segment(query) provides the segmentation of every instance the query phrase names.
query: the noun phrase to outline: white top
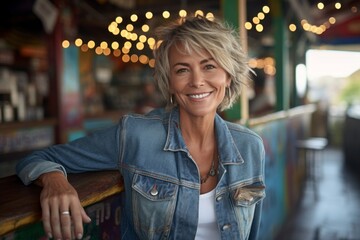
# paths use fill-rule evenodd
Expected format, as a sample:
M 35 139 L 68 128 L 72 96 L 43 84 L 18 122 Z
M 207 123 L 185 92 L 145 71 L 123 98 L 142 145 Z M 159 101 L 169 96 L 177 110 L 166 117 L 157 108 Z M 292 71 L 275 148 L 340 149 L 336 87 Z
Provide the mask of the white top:
M 221 239 L 219 229 L 217 225 L 215 210 L 215 189 L 207 193 L 203 194 L 200 195 L 199 209 L 199 213 L 198 226 L 195 238 L 195 240 L 217 240 Z

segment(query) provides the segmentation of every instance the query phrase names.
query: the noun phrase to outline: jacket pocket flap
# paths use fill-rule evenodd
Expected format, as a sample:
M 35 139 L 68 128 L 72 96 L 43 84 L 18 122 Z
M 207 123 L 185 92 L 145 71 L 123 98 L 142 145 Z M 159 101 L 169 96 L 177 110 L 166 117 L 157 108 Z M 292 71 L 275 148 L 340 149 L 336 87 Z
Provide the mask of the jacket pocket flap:
M 132 188 L 146 198 L 153 201 L 164 201 L 173 199 L 175 197 L 178 187 L 177 185 L 169 182 L 141 175 L 135 175 L 134 178 Z
M 233 195 L 235 203 L 237 206 L 241 206 L 246 207 L 256 203 L 265 197 L 265 187 L 263 186 L 245 186 L 239 188 L 235 190 Z

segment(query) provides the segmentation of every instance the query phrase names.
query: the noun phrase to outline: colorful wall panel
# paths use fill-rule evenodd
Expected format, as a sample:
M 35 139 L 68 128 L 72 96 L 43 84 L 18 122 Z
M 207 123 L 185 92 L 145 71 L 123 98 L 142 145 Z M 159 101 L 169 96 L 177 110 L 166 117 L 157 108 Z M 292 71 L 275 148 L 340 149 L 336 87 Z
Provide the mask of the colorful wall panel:
M 310 129 L 310 114 L 303 114 L 301 115 L 296 115 L 271 121 L 254 126 L 252 129 L 262 137 L 264 142 L 266 154 L 265 174 L 266 190 L 266 197 L 263 202 L 263 209 L 259 235 L 259 239 L 268 240 L 275 239 L 286 219 L 292 211 L 296 203 L 300 199 L 302 187 L 304 180 L 304 167 L 300 157 L 296 148 L 296 141 L 303 138 L 307 134 L 306 129 Z

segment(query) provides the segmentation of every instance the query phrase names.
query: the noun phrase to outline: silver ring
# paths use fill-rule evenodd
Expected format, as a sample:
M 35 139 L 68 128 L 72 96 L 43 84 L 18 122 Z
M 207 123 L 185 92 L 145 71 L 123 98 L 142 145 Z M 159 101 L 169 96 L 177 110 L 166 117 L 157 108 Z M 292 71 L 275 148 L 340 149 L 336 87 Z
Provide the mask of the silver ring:
M 61 215 L 70 215 L 70 212 L 68 211 L 65 211 L 61 212 Z

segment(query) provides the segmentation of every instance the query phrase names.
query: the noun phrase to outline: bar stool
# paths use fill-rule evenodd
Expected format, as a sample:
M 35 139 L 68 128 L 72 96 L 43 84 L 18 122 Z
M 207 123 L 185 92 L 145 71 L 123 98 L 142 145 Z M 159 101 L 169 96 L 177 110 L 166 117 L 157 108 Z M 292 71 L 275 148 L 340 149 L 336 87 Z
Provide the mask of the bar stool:
M 304 164 L 305 162 L 306 179 L 312 183 L 315 198 L 317 201 L 318 197 L 317 178 L 320 177 L 322 164 L 323 159 L 323 150 L 327 147 L 328 142 L 326 138 L 316 137 L 312 137 L 307 139 L 302 140 L 298 140 L 296 145 L 298 149 L 304 151 L 305 159 Z

